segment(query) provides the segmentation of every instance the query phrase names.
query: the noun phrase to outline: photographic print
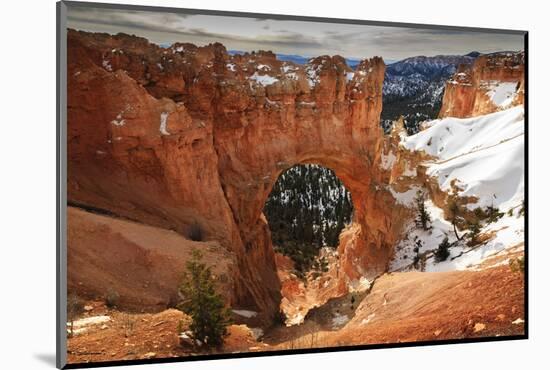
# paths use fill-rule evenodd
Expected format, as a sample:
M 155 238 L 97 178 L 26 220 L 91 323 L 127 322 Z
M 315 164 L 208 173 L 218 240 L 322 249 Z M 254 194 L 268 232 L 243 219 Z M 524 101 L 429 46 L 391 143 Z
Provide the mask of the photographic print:
M 69 2 L 60 6 L 60 79 L 62 187 L 60 254 L 60 366 L 74 367 L 204 359 L 526 338 L 526 77 L 526 32 L 317 18 Z

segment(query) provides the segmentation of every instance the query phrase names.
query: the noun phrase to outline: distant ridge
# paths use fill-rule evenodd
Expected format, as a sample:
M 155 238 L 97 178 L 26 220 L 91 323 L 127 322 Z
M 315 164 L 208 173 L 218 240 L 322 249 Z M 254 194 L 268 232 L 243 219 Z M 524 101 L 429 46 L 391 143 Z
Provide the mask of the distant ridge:
M 290 54 L 276 53 L 277 58 L 278 60 L 291 62 L 302 65 L 307 64 L 311 57 L 304 56 L 295 54 Z M 353 58 L 345 58 L 346 62 L 349 67 L 354 68 L 361 62 L 361 59 Z M 237 50 L 228 50 L 229 55 L 243 54 L 246 52 Z M 390 64 L 396 61 L 393 60 L 384 60 L 386 64 Z

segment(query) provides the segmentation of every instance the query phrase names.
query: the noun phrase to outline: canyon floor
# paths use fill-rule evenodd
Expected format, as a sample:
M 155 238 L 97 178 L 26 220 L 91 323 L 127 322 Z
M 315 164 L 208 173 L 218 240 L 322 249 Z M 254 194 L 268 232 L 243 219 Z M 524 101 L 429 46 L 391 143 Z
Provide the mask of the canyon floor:
M 524 334 L 524 279 L 522 273 L 512 271 L 507 264 L 480 270 L 441 272 L 400 272 L 384 274 L 375 281 L 371 289 L 352 309 L 348 296 L 330 301 L 325 305 L 311 311 L 306 317 L 303 324 L 289 327 L 276 325 L 267 330 L 263 336 L 257 339 L 254 332 L 244 324 L 230 326 L 225 345 L 219 351 L 227 353 L 264 351 L 306 348 L 345 346 L 359 344 L 397 343 L 451 339 L 507 336 Z M 86 303 L 86 313 L 75 324 L 78 334 L 68 340 L 68 356 L 71 363 L 193 356 L 212 353 L 179 346 L 177 330 L 181 319 L 186 326 L 190 320 L 178 310 L 170 309 L 157 313 L 129 313 L 107 308 L 102 301 L 91 301 Z M 334 319 L 345 315 L 351 319 L 342 326 L 336 325 Z

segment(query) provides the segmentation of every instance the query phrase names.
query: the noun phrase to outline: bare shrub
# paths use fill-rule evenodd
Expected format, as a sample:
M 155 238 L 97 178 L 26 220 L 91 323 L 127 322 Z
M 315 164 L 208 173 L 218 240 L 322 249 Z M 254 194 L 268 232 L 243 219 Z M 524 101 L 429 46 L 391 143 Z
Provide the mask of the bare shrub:
M 133 332 L 135 327 L 136 322 L 135 318 L 131 315 L 127 313 L 123 315 L 122 320 L 122 329 L 123 327 L 125 337 L 127 338 L 132 335 Z
M 79 297 L 75 294 L 70 294 L 67 298 L 67 319 L 69 323 L 69 332 L 68 334 L 71 338 L 74 334 L 74 321 L 78 315 L 82 313 L 83 309 L 83 304 Z
M 120 296 L 118 292 L 112 288 L 110 288 L 107 293 L 105 297 L 105 302 L 108 308 L 116 308 L 119 302 Z
M 525 271 L 525 260 L 524 256 L 522 256 L 517 258 L 511 259 L 509 261 L 509 266 L 512 272 L 519 272 L 524 273 Z

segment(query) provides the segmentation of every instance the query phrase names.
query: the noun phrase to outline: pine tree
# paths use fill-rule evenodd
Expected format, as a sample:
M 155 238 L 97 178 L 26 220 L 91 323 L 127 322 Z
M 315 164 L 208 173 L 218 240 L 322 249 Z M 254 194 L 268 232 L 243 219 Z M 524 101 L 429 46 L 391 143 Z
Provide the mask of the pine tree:
M 425 206 L 425 194 L 420 190 L 419 190 L 415 199 L 416 204 L 418 212 L 417 219 L 417 225 L 426 231 L 430 229 L 431 218 Z
M 521 207 L 518 213 L 518 217 L 524 216 L 525 214 L 525 200 L 523 200 L 521 204 Z
M 499 211 L 498 207 L 494 207 L 493 205 L 489 206 L 488 206 L 486 210 L 487 220 L 488 223 L 492 223 L 496 222 L 505 215 L 504 214 L 504 213 Z
M 413 259 L 413 264 L 414 268 L 418 269 L 419 267 L 419 263 L 421 259 L 420 251 L 423 247 L 423 244 L 421 240 L 419 239 L 417 239 L 415 243 L 415 247 L 413 249 L 413 253 L 414 251 L 415 255 Z
M 469 246 L 473 246 L 480 243 L 479 242 L 478 237 L 481 230 L 481 226 L 480 221 L 476 220 L 474 221 L 469 223 L 468 226 L 469 233 L 468 234 L 469 239 L 470 239 L 468 243 Z
M 434 257 L 436 262 L 440 262 L 444 261 L 448 258 L 450 254 L 449 249 L 451 245 L 450 244 L 447 236 L 445 236 L 445 237 L 439 245 L 437 250 L 434 253 Z
M 463 212 L 457 201 L 454 195 L 448 202 L 447 207 L 448 211 L 455 235 L 458 240 L 462 240 L 463 236 L 459 236 L 457 228 L 463 226 L 465 221 L 462 214 Z
M 229 309 L 225 307 L 222 296 L 215 291 L 215 282 L 211 272 L 211 268 L 202 262 L 202 253 L 195 248 L 192 252 L 192 258 L 186 264 L 186 271 L 179 289 L 183 299 L 178 308 L 190 316 L 192 320 L 190 327 L 194 340 L 199 341 L 209 346 L 220 346 L 223 342 L 224 338 L 227 334 L 227 327 L 230 322 L 230 316 Z

